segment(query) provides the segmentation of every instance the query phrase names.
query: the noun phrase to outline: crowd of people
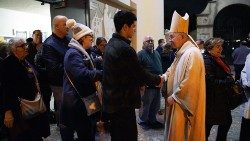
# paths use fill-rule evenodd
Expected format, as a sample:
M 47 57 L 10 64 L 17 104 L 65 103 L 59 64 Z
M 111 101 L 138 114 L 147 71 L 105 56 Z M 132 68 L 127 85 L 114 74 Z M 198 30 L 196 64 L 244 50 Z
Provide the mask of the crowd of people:
M 174 11 L 167 40 L 159 39 L 157 48 L 155 48 L 154 39 L 150 34 L 144 37 L 142 49 L 137 53 L 131 45 L 131 39 L 135 33 L 137 17 L 132 12 L 121 10 L 114 15 L 115 32 L 109 41 L 102 37 L 96 37 L 95 46 L 92 47 L 93 39 L 93 31 L 87 26 L 61 15 L 54 16 L 52 23 L 52 34 L 42 43 L 42 30 L 35 30 L 31 38 L 26 40 L 16 37 L 9 40 L 8 44 L 1 43 L 0 70 L 0 92 L 1 120 L 6 130 L 6 136 L 9 141 L 41 141 L 50 135 L 50 117 L 51 113 L 50 104 L 52 93 L 55 100 L 55 117 L 62 141 L 94 141 L 97 130 L 97 124 L 99 120 L 104 122 L 105 128 L 109 131 L 112 141 L 138 141 L 137 122 L 144 130 L 151 129 L 160 129 L 165 128 L 164 137 L 166 141 L 207 141 L 213 125 L 219 125 L 216 141 L 226 141 L 228 132 L 232 122 L 231 109 L 229 105 L 229 94 L 235 80 L 242 80 L 242 86 L 248 99 L 245 105 L 245 111 L 242 119 L 240 141 L 250 140 L 247 132 L 250 128 L 250 73 L 249 69 L 250 51 L 248 44 L 250 40 L 241 42 L 241 46 L 233 51 L 235 76 L 233 76 L 229 65 L 222 56 L 223 45 L 224 41 L 222 38 L 211 38 L 206 41 L 200 39 L 196 41 L 188 34 L 189 15 L 185 13 L 183 17 Z M 40 93 L 47 110 L 31 118 L 24 118 L 22 112 L 21 99 L 33 101 Z M 102 104 L 100 112 L 89 114 L 89 109 L 95 109 L 97 105 L 86 106 L 86 99 L 97 94 Z M 164 112 L 166 116 L 165 123 L 159 122 L 156 117 L 160 109 L 161 96 L 165 98 L 166 106 Z M 97 82 L 101 82 L 101 92 L 98 88 Z M 139 109 L 139 115 L 137 119 L 135 109 Z M 72 39 L 67 35 L 72 32 Z M 77 139 L 73 136 L 76 131 Z

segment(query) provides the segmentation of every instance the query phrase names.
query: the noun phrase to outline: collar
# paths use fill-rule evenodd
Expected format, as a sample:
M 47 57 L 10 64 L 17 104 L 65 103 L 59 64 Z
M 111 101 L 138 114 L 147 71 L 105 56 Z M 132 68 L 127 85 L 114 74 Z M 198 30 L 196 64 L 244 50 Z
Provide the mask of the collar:
M 182 46 L 176 53 L 176 57 L 178 57 L 182 56 L 182 55 L 185 51 L 193 46 L 196 46 L 193 44 L 189 41 L 188 41 L 186 42 L 182 45 Z
M 113 36 L 115 38 L 116 38 L 120 39 L 124 41 L 128 44 L 132 43 L 131 42 L 130 40 L 124 37 L 117 33 L 113 33 L 112 37 Z

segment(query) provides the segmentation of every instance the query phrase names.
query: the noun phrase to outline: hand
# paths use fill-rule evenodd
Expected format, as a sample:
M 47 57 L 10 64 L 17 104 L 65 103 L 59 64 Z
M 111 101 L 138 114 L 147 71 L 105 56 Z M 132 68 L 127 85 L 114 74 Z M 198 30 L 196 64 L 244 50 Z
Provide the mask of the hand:
M 168 105 L 172 105 L 174 102 L 174 98 L 171 96 L 170 95 L 167 99 L 167 101 Z
M 14 119 L 13 114 L 11 110 L 9 110 L 5 112 L 5 114 L 4 123 L 7 128 L 11 128 L 13 125 Z
M 163 85 L 164 80 L 165 82 L 165 77 L 164 76 L 160 76 L 161 80 L 159 85 L 156 87 L 162 87 Z

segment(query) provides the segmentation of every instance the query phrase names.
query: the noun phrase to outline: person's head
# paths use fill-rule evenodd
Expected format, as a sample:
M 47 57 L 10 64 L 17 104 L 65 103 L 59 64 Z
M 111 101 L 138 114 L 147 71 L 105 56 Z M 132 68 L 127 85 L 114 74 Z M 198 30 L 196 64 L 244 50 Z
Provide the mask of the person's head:
M 34 30 L 32 35 L 33 41 L 36 45 L 43 43 L 42 42 L 42 34 L 41 30 Z
M 204 47 L 204 41 L 202 39 L 198 39 L 196 42 L 196 43 L 200 49 L 203 49 Z
M 70 20 L 67 20 L 66 24 L 68 28 L 72 30 L 73 36 L 73 38 L 79 42 L 83 47 L 85 49 L 89 49 L 91 47 L 93 40 L 93 31 L 88 27 L 87 26 L 80 23 L 75 23 L 77 22 L 73 19 L 68 19 Z
M 16 37 L 11 39 L 10 39 L 8 43 L 8 44 L 10 48 L 10 53 L 11 53 L 15 56 L 20 60 L 24 60 L 25 58 L 28 54 L 27 49 L 27 45 L 24 39 Z
M 144 37 L 143 43 L 143 47 L 142 48 L 150 52 L 153 52 L 154 48 L 154 40 L 151 36 L 148 36 Z
M 204 47 L 212 56 L 216 57 L 220 57 L 223 49 L 223 46 L 222 46 L 224 42 L 224 40 L 220 38 L 212 38 L 208 39 L 204 44 Z
M 170 42 L 172 47 L 176 49 L 180 49 L 183 45 L 184 43 L 188 41 L 190 37 L 188 35 L 189 18 L 189 15 L 186 13 L 184 17 L 180 16 L 175 10 L 172 17 L 172 19 L 170 29 L 168 34 L 169 38 L 169 42 Z
M 129 39 L 130 37 L 131 39 L 134 34 L 136 30 L 136 23 L 137 19 L 135 14 L 131 12 L 127 11 L 125 11 L 121 10 L 123 11 L 118 11 L 114 16 L 114 23 L 117 34 L 118 33 L 122 36 L 128 39 Z
M 58 15 L 54 17 L 52 22 L 53 28 L 53 33 L 57 35 L 58 37 L 63 38 L 68 34 L 68 29 L 66 25 L 66 22 L 68 19 L 66 16 Z
M 169 42 L 167 43 L 163 46 L 163 53 L 167 53 L 172 50 L 171 44 Z
M 103 37 L 98 37 L 96 40 L 96 47 L 103 53 L 105 49 L 107 42 L 107 40 Z
M 159 39 L 158 42 L 158 46 L 159 46 L 163 47 L 165 44 L 165 40 L 163 39 Z
M 240 45 L 247 46 L 247 41 L 246 40 L 242 40 L 240 43 Z
M 189 40 L 189 38 L 187 34 L 186 33 L 174 32 L 170 32 L 169 35 L 169 42 L 174 49 L 180 49 L 183 45 L 183 44 Z

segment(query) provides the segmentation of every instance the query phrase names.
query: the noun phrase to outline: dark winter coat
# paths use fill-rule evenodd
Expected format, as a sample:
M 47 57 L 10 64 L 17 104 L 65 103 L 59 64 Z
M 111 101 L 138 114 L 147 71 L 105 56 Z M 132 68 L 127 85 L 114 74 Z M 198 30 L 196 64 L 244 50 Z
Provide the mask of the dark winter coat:
M 231 112 L 228 105 L 228 100 L 230 88 L 233 82 L 229 73 L 228 75 L 215 61 L 210 54 L 206 51 L 203 55 L 205 64 L 206 72 L 206 123 L 211 124 L 222 124 L 229 120 L 230 119 L 229 114 L 230 116 Z
M 63 64 L 64 56 L 67 50 L 69 49 L 68 44 L 70 40 L 69 36 L 68 38 L 67 36 L 62 39 L 58 37 L 54 34 L 52 32 L 52 35 L 47 38 L 43 44 L 43 57 L 45 61 L 45 64 L 46 70 L 48 73 L 48 78 L 50 85 L 57 86 L 62 86 L 63 84 L 63 72 L 64 74 L 63 68 Z
M 3 95 L 4 107 L 4 111 L 11 110 L 15 119 L 14 122 L 13 128 L 11 128 L 12 134 L 19 134 L 31 132 L 34 133 L 34 136 L 43 137 L 41 136 L 46 137 L 50 134 L 49 127 L 49 122 L 45 114 L 42 114 L 31 119 L 24 120 L 21 118 L 20 103 L 18 97 L 23 98 L 29 100 L 34 100 L 37 92 L 38 92 L 35 81 L 35 77 L 29 73 L 26 67 L 28 63 L 23 61 L 18 60 L 14 55 L 10 55 L 3 61 L 3 65 L 5 66 L 3 69 Z M 22 128 L 24 124 L 27 130 L 22 129 Z M 36 75 L 38 74 L 35 71 Z M 21 131 L 18 130 L 21 129 Z M 12 132 L 17 132 L 15 133 Z
M 76 88 L 79 93 L 79 95 L 71 84 L 69 80 L 66 75 L 67 74 L 64 74 L 63 81 L 63 99 L 61 112 L 61 116 L 62 124 L 72 127 L 72 126 L 75 127 L 74 123 L 80 119 L 86 119 L 87 117 L 86 109 L 83 103 L 80 98 L 81 97 L 86 97 L 96 92 L 95 82 L 102 79 L 102 71 L 98 70 L 94 70 L 91 65 L 90 60 L 82 52 L 75 48 L 77 46 L 81 48 L 83 47 L 77 42 L 78 41 L 72 39 L 69 45 L 71 48 L 66 52 L 64 60 L 64 66 L 67 73 Z
M 104 101 L 104 110 L 110 113 L 115 112 L 122 108 L 139 108 L 141 103 L 139 90 L 140 86 L 146 83 L 148 84 L 157 85 L 160 83 L 160 78 L 158 75 L 154 75 L 143 69 L 138 60 L 136 52 L 130 45 L 131 41 L 123 37 L 118 34 L 114 33 L 112 37 L 109 41 L 105 49 L 104 58 L 104 62 L 103 66 L 104 68 L 103 79 Z

